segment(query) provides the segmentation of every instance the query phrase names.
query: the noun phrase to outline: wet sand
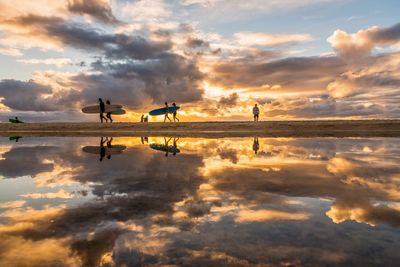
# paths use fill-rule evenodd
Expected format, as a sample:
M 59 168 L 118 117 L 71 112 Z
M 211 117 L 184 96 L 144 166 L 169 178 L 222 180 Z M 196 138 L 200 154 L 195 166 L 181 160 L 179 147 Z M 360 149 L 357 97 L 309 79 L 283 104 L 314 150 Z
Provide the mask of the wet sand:
M 282 121 L 252 122 L 192 122 L 170 123 L 115 123 L 111 124 L 89 123 L 26 123 L 20 124 L 0 123 L 0 136 L 155 136 L 200 137 L 261 137 L 400 137 L 400 120 L 325 120 L 323 121 Z

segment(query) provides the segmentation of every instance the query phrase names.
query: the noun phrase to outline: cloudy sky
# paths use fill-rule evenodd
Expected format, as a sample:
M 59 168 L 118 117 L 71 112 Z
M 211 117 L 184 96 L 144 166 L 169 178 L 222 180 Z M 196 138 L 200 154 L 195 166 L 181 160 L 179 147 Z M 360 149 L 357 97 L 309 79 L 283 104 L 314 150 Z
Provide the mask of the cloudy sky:
M 246 0 L 67 0 L 63 1 L 41 0 L 18 0 L 18 4 L 5 0 L 0 1 L 0 120 L 17 115 L 28 121 L 95 121 L 97 116 L 81 114 L 80 109 L 84 106 L 96 103 L 97 98 L 110 99 L 112 103 L 124 105 L 129 112 L 119 120 L 137 120 L 141 114 L 161 105 L 166 101 L 175 102 L 182 106 L 181 116 L 182 120 L 238 120 L 249 119 L 251 106 L 258 102 L 262 107 L 262 119 L 374 118 L 399 118 L 400 50 L 400 23 L 397 12 L 399 3 L 393 0 L 374 1 L 370 0 L 282 0 L 278 1 Z

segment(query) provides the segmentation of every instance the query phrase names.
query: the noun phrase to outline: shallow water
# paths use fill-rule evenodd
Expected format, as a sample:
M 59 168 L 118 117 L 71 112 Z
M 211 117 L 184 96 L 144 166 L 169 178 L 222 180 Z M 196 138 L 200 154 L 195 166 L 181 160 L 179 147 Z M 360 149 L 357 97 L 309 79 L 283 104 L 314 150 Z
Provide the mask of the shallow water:
M 103 139 L 104 150 L 100 148 L 101 138 L 0 138 L 0 266 L 138 266 L 145 265 L 252 266 L 397 266 L 400 261 L 400 139 L 390 138 L 361 139 L 309 138 L 298 139 L 286 138 L 180 139 L 179 138 L 115 138 L 107 145 L 107 140 Z

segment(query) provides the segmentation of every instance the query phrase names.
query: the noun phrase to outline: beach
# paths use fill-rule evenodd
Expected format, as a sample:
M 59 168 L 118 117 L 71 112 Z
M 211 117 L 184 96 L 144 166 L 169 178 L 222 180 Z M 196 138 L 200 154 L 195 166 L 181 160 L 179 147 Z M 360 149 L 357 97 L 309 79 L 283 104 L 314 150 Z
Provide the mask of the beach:
M 298 120 L 296 121 L 279 121 L 245 122 L 232 121 L 220 122 L 191 122 L 169 123 L 114 123 L 110 124 L 90 123 L 24 123 L 18 124 L 4 123 L 0 123 L 0 136 L 109 136 L 161 136 L 221 138 L 224 137 L 400 137 L 400 120 L 324 120 L 302 121 Z

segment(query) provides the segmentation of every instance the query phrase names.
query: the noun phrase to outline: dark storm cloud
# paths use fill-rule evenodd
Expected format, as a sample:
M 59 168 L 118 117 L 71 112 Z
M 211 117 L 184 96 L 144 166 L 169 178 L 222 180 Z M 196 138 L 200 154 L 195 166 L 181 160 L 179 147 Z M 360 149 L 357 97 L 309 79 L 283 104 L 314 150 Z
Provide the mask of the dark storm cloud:
M 107 1 L 99 0 L 68 0 L 68 10 L 73 13 L 76 13 L 80 15 L 87 14 L 92 16 L 98 20 L 105 23 L 117 23 L 118 21 L 113 15 L 111 7 Z
M 86 50 L 90 52 L 97 51 L 103 52 L 106 57 L 113 59 L 125 59 L 129 58 L 142 60 L 162 57 L 172 47 L 172 43 L 169 41 L 152 42 L 140 36 L 134 36 L 123 34 L 109 34 L 99 29 L 89 27 L 85 24 L 80 24 L 66 21 L 58 17 L 46 17 L 35 15 L 27 15 L 14 18 L 0 23 L 17 27 L 26 28 L 31 29 L 31 34 L 41 36 L 68 46 Z
M 128 61 L 124 63 L 115 63 L 98 61 L 93 65 L 94 69 L 103 72 L 100 74 L 86 75 L 84 74 L 78 75 L 72 78 L 73 83 L 78 87 L 84 89 L 71 92 L 71 94 L 65 96 L 66 101 L 82 101 L 91 102 L 99 95 L 112 99 L 133 108 L 143 103 L 145 99 L 150 99 L 155 103 L 161 103 L 165 101 L 190 102 L 202 99 L 202 92 L 200 85 L 203 75 L 199 70 L 195 62 L 174 54 L 168 54 L 156 60 L 148 61 Z
M 48 94 L 52 94 L 52 89 L 51 87 L 38 84 L 32 81 L 26 82 L 10 79 L 6 80 L 0 80 L 0 97 L 4 98 L 1 103 L 10 108 L 23 111 L 56 111 L 59 107 L 55 106 L 53 101 L 50 101 L 44 98 L 43 95 Z
M 93 103 L 99 96 L 117 101 L 130 107 L 137 107 L 145 101 L 153 103 L 161 103 L 165 101 L 189 102 L 201 99 L 203 92 L 200 87 L 203 76 L 199 69 L 195 60 L 185 58 L 170 51 L 173 43 L 167 39 L 160 41 L 151 41 L 141 36 L 134 36 L 123 34 L 108 34 L 98 29 L 79 24 L 69 22 L 57 17 L 44 17 L 33 15 L 28 15 L 15 18 L 4 23 L 19 27 L 29 28 L 33 35 L 42 36 L 59 43 L 87 51 L 100 53 L 101 59 L 91 65 L 97 74 L 80 74 L 70 77 L 67 86 L 64 82 L 59 86 L 68 88 L 55 97 L 49 97 L 47 101 L 56 103 L 61 107 L 75 108 L 78 103 Z M 39 108 L 33 109 L 30 104 L 24 110 L 39 110 Z M 27 103 L 28 99 L 20 98 L 22 103 Z M 19 110 L 23 105 L 16 106 L 12 107 Z M 37 94 L 33 89 L 31 94 Z M 48 110 L 41 107 L 41 110 Z

